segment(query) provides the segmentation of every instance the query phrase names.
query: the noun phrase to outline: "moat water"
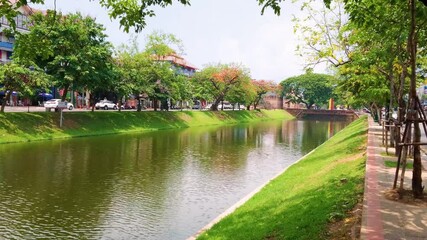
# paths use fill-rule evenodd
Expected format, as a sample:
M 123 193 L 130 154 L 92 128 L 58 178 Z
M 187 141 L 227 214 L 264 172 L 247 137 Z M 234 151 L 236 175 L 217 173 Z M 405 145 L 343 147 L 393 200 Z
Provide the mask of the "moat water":
M 64 239 L 185 239 L 194 234 L 213 219 L 246 195 L 322 143 L 335 133 L 345 127 L 349 122 L 309 121 L 269 121 L 260 123 L 218 127 L 209 127 L 162 131 L 138 134 L 115 135 L 26 143 L 0 145 L 0 238 L 13 239 L 59 238 Z

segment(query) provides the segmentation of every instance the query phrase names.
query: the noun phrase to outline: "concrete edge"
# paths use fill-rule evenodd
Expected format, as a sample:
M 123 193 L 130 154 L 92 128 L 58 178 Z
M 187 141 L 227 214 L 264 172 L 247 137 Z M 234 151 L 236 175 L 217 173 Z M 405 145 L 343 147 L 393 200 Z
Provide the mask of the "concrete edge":
M 195 234 L 187 239 L 188 240 L 194 240 L 203 233 L 208 230 L 221 220 L 233 212 L 245 203 L 257 193 L 260 191 L 273 180 L 283 174 L 292 166 L 303 160 L 313 153 L 315 150 L 328 142 L 330 138 L 324 142 L 296 161 L 290 165 L 285 168 L 280 172 L 271 178 L 244 197 L 225 211 L 210 222 L 201 229 Z

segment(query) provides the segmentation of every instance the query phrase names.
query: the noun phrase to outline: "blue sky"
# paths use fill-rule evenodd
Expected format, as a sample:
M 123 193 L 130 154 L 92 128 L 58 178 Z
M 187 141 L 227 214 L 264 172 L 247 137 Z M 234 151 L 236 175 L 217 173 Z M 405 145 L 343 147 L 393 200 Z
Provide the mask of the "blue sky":
M 293 31 L 292 15 L 301 16 L 299 5 L 288 0 L 283 3 L 281 16 L 275 16 L 271 9 L 264 14 L 260 15 L 261 9 L 256 0 L 193 0 L 190 7 L 175 3 L 169 7 L 156 9 L 156 17 L 148 19 L 146 28 L 138 36 L 138 41 L 142 50 L 145 44 L 145 36 L 155 30 L 173 34 L 183 41 L 186 60 L 201 69 L 207 64 L 214 63 L 240 63 L 250 69 L 252 78 L 270 80 L 279 82 L 289 77 L 303 73 L 303 59 L 297 55 L 295 51 L 298 40 Z M 110 20 L 105 9 L 101 8 L 97 1 L 81 0 L 56 0 L 57 10 L 67 13 L 77 11 L 95 18 L 107 28 L 106 32 L 111 42 L 116 46 L 128 42 L 130 35 L 121 31 L 118 21 Z M 45 6 L 33 6 L 40 9 L 53 8 L 55 0 L 46 0 Z

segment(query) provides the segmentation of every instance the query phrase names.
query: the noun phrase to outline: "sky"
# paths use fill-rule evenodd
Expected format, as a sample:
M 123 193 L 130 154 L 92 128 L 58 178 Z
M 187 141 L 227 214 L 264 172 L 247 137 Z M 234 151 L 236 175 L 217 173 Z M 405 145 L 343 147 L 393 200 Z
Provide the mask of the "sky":
M 174 5 L 164 8 L 155 8 L 156 16 L 147 19 L 147 27 L 139 34 L 123 32 L 117 20 L 111 20 L 108 16 L 107 10 L 99 6 L 98 1 L 82 0 L 56 0 L 56 9 L 65 13 L 81 12 L 83 14 L 96 18 L 97 22 L 104 25 L 108 39 L 114 45 L 127 44 L 132 35 L 137 35 L 140 49 L 144 49 L 146 36 L 154 31 L 160 31 L 166 33 L 171 33 L 183 41 L 184 49 L 184 58 L 192 64 L 201 69 L 208 64 L 225 63 L 236 63 L 241 64 L 250 70 L 252 79 L 271 80 L 278 83 L 286 78 L 302 74 L 305 60 L 294 51 L 299 42 L 298 38 L 294 33 L 292 19 L 293 15 L 297 16 L 303 16 L 297 3 L 288 0 L 281 4 L 282 11 L 280 16 L 276 16 L 271 9 L 267 10 L 264 15 L 261 15 L 261 9 L 256 0 L 191 0 L 191 6 L 184 6 L 174 0 Z M 45 0 L 45 6 L 36 5 L 32 6 L 39 9 L 54 9 L 54 0 Z

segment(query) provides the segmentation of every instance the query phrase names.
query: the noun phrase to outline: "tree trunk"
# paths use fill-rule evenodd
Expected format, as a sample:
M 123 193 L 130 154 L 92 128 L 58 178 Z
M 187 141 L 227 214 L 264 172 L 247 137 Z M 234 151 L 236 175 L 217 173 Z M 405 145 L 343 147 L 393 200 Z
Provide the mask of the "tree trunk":
M 212 105 L 211 108 L 212 111 L 218 111 L 218 105 L 221 101 L 221 98 L 217 98 Z
M 6 93 L 2 103 L 0 112 L 3 113 L 4 113 L 5 108 L 7 100 L 11 98 L 10 97 L 12 93 L 12 91 L 11 90 L 7 91 L 5 90 Z
M 91 107 L 91 112 L 94 112 L 95 108 L 95 103 L 94 94 L 90 94 L 89 103 Z
M 418 113 L 417 115 L 418 105 L 416 99 L 416 53 L 417 49 L 416 30 L 416 17 L 415 19 L 416 5 L 415 0 L 410 0 L 410 5 L 411 23 L 409 39 L 410 58 L 411 66 L 410 96 L 411 102 L 411 109 L 415 118 L 414 127 L 414 135 L 413 142 L 420 142 L 420 129 L 418 120 L 419 120 Z M 412 181 L 412 189 L 414 198 L 423 198 L 422 173 L 421 164 L 420 145 L 414 145 L 414 161 Z
M 118 102 L 118 111 L 121 112 L 122 107 L 122 103 L 121 96 L 119 95 L 117 96 Z
M 157 98 L 154 98 L 153 101 L 153 105 L 154 111 L 157 111 L 158 107 L 158 102 Z
M 66 85 L 64 88 L 63 95 L 61 97 L 61 101 L 65 101 L 66 99 L 66 95 L 67 97 L 69 85 Z
M 409 152 L 409 146 L 403 146 L 401 147 L 402 152 L 401 157 L 401 163 L 400 165 L 402 166 L 401 173 L 400 177 L 401 177 L 400 185 L 399 189 L 402 190 L 404 189 L 404 181 L 406 168 L 408 152 Z M 410 143 L 412 138 L 411 137 L 412 133 L 412 129 L 410 128 L 409 127 L 406 137 L 406 139 L 403 139 L 403 142 L 406 143 Z

